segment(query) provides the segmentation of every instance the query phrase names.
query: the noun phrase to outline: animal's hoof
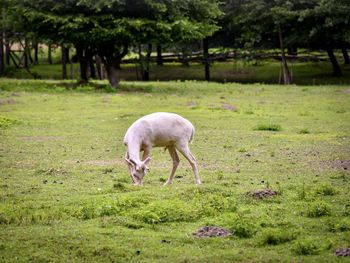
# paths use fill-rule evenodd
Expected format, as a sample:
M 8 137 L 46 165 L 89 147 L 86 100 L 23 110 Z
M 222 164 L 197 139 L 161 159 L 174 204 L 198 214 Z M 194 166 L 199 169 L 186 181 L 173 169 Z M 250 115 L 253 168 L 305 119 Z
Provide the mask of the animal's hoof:
M 170 181 L 166 181 L 163 186 L 171 185 L 173 183 Z

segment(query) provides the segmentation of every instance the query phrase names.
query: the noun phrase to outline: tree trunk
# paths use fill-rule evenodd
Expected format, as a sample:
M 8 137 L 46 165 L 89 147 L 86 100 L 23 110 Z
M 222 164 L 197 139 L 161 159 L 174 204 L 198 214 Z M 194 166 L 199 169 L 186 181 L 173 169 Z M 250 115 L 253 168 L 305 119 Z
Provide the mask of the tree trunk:
M 38 56 L 39 48 L 39 44 L 36 42 L 34 45 L 34 64 L 38 64 Z
M 4 48 L 4 34 L 2 30 L 0 32 L 0 75 L 1 77 L 4 73 L 5 69 L 4 49 L 3 46 Z
M 163 64 L 162 54 L 161 45 L 157 45 L 156 50 L 157 48 L 157 64 L 158 66 L 162 66 Z
M 283 84 L 291 84 L 292 81 L 290 73 L 288 66 L 287 61 L 285 54 L 284 45 L 283 41 L 282 32 L 280 27 L 278 27 L 278 32 L 280 45 L 281 53 L 282 72 L 283 76 Z
M 145 81 L 149 81 L 150 77 L 150 60 L 152 49 L 152 44 L 148 44 L 146 56 L 145 57 L 142 53 L 142 48 L 140 44 L 139 49 L 139 56 L 141 71 L 142 80 Z
M 30 51 L 27 39 L 25 39 L 24 46 L 23 45 L 24 51 L 23 49 L 24 54 L 23 52 L 24 58 L 24 67 L 27 69 L 29 69 L 29 53 Z
M 117 88 L 119 85 L 119 80 L 117 71 L 117 67 L 113 65 L 108 65 L 110 66 L 105 66 L 106 68 L 107 75 L 109 82 L 112 87 Z
M 67 79 L 67 65 L 66 54 L 66 50 L 65 52 L 66 48 L 63 46 L 61 47 L 62 61 L 62 79 Z
M 65 52 L 65 54 L 64 54 L 66 58 L 66 63 L 70 63 L 70 50 L 67 46 L 64 50 Z
M 210 72 L 209 49 L 209 43 L 208 38 L 204 38 L 206 39 L 203 39 L 203 57 L 205 68 L 205 79 L 206 81 L 210 81 Z
M 48 64 L 52 65 L 50 64 L 52 64 L 52 55 L 51 44 L 49 44 L 48 47 Z
M 86 51 L 81 47 L 77 47 L 78 58 L 80 66 L 80 76 L 81 82 L 86 83 L 88 82 L 88 77 L 87 73 L 88 65 L 88 60 L 86 57 Z
M 90 57 L 89 60 L 88 64 L 89 63 L 90 72 L 90 76 L 92 79 L 96 79 L 96 72 L 94 62 L 93 57 Z
M 342 50 L 342 52 L 344 59 L 344 64 L 350 64 L 350 60 L 349 56 L 347 52 L 347 49 L 345 48 L 340 49 Z
M 5 49 L 6 53 L 5 60 L 6 65 L 8 65 L 9 67 L 10 63 L 10 45 L 9 38 L 8 40 L 6 36 L 5 38 Z
M 100 80 L 103 80 L 104 78 L 103 74 L 103 70 L 101 58 L 97 55 L 96 57 L 95 55 L 96 65 L 97 73 Z
M 333 48 L 329 47 L 327 47 L 327 51 L 330 61 L 332 65 L 333 71 L 333 75 L 336 76 L 342 76 L 342 72 L 337 60 L 334 54 Z
M 109 82 L 112 87 L 117 88 L 119 85 L 119 79 L 118 75 L 117 70 L 120 66 L 122 59 L 128 52 L 128 45 L 124 45 L 122 51 L 120 52 L 114 49 L 114 46 L 110 46 L 110 48 L 106 48 L 104 47 L 100 49 L 98 49 L 98 55 L 104 64 Z

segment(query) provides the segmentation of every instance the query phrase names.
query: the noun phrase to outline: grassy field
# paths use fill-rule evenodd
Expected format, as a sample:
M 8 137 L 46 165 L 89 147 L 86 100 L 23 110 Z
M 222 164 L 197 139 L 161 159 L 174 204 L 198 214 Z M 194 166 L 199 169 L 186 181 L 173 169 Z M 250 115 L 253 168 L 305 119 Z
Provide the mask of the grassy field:
M 250 62 L 245 62 L 241 60 L 231 62 L 214 62 L 210 68 L 212 81 L 221 82 L 258 83 L 275 84 L 279 82 L 280 71 L 281 67 L 279 62 L 270 60 Z M 290 70 L 293 77 L 293 83 L 300 85 L 325 85 L 334 84 L 339 85 L 350 84 L 350 65 L 341 65 L 343 76 L 339 77 L 332 76 L 332 69 L 329 62 L 294 62 L 289 64 Z M 168 63 L 163 66 L 151 65 L 150 79 L 154 81 L 185 80 L 204 80 L 204 68 L 202 64 L 198 63 L 191 63 L 189 67 L 176 63 Z M 18 71 L 9 69 L 7 73 L 8 77 L 23 78 L 62 79 L 62 69 L 60 64 L 49 65 L 45 64 L 31 66 L 31 71 L 34 75 L 31 75 L 23 69 Z M 133 81 L 142 79 L 139 70 L 135 64 L 123 64 L 122 68 L 119 72 L 120 79 L 124 81 Z M 79 79 L 79 68 L 78 64 L 68 65 L 68 77 L 74 79 Z
M 0 79 L 0 262 L 327 262 L 346 262 L 333 254 L 337 249 L 350 247 L 350 86 L 297 86 L 221 84 L 201 82 L 123 82 L 119 92 L 111 92 L 102 85 L 73 87 L 73 83 L 54 81 L 31 81 Z M 146 114 L 158 111 L 175 112 L 191 120 L 197 130 L 191 148 L 198 161 L 203 186 L 194 186 L 194 177 L 189 165 L 182 157 L 174 184 L 167 187 L 162 186 L 170 173 L 171 157 L 160 148 L 153 149 L 150 169 L 143 187 L 133 187 L 123 159 L 125 150 L 122 141 L 125 131 L 133 121 Z M 223 238 L 197 238 L 192 233 L 204 226 L 220 226 L 232 232 L 231 236 Z M 257 199 L 250 193 L 267 188 L 276 191 L 278 195 Z

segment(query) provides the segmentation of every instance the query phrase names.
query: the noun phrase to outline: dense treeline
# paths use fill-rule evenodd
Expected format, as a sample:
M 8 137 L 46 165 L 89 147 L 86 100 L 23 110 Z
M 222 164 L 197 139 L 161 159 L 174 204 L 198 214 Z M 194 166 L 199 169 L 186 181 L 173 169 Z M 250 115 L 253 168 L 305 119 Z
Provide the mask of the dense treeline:
M 63 78 L 67 74 L 66 63 L 70 60 L 69 48 L 75 47 L 76 53 L 74 57 L 80 64 L 81 81 L 88 81 L 88 77 L 96 77 L 95 65 L 99 76 L 103 65 L 111 85 L 117 88 L 119 81 L 117 72 L 124 57 L 131 51 L 138 54 L 142 79 L 149 80 L 149 66 L 152 50 L 157 50 L 157 64 L 162 65 L 161 56 L 162 49 L 176 46 L 182 50 L 184 64 L 186 61 L 186 50 L 193 48 L 190 44 L 201 41 L 202 61 L 205 66 L 205 78 L 209 81 L 209 46 L 216 47 L 224 46 L 243 49 L 264 48 L 279 48 L 282 68 L 281 81 L 287 84 L 292 82 L 288 66 L 288 55 L 296 55 L 299 48 L 326 50 L 333 68 L 333 75 L 342 75 L 340 66 L 334 53 L 335 49 L 341 49 L 345 62 L 350 63 L 347 51 L 350 45 L 350 2 L 346 0 L 292 0 L 288 1 L 274 0 L 228 0 L 224 1 L 210 0 L 67 0 L 6 0 L 2 2 L 1 11 L 0 74 L 11 59 L 9 50 L 10 42 L 21 43 L 25 52 L 21 60 L 26 68 L 29 63 L 37 63 L 37 51 L 38 43 L 44 43 L 49 47 L 54 44 L 62 47 Z M 29 54 L 32 47 L 36 51 L 33 59 Z

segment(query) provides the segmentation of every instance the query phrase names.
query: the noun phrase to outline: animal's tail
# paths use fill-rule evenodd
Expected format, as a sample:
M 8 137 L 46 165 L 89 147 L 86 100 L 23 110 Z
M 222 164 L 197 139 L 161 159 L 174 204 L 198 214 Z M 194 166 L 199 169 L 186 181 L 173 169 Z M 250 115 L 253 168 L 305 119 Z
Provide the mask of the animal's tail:
M 190 137 L 189 142 L 190 143 L 193 141 L 195 132 L 195 129 L 192 125 L 192 132 Z

